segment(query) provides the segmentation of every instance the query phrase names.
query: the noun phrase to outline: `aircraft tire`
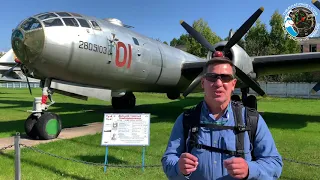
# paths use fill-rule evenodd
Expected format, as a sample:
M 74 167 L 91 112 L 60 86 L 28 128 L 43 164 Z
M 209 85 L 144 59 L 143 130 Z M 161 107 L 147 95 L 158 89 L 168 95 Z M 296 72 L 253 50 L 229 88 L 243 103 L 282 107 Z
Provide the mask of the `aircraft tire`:
M 133 93 L 129 93 L 127 94 L 126 95 L 126 100 L 124 101 L 127 101 L 127 108 L 131 109 L 135 107 L 136 103 L 136 99 Z
M 171 92 L 167 92 L 166 94 L 168 99 L 169 98 L 170 100 L 174 100 L 179 98 L 180 96 L 180 92 L 178 91 L 173 91 Z
M 130 109 L 135 107 L 136 103 L 136 99 L 133 93 L 129 92 L 124 95 L 125 96 L 119 97 L 112 97 L 112 105 L 114 109 Z
M 38 135 L 38 132 L 36 126 L 37 121 L 38 117 L 33 114 L 31 114 L 26 120 L 24 125 L 25 131 L 27 135 L 28 136 L 33 139 L 36 139 Z
M 45 140 L 54 139 L 58 137 L 61 131 L 62 127 L 62 125 L 60 117 L 56 114 L 48 112 L 46 112 L 42 114 L 42 115 L 38 120 L 37 124 L 36 125 L 39 135 L 39 139 Z
M 111 104 L 112 102 L 112 107 L 115 109 L 120 109 L 121 107 L 121 99 L 120 98 L 122 97 L 112 97 L 112 101 Z
M 257 110 L 257 100 L 255 96 L 253 95 L 249 95 L 246 100 L 246 106 L 252 108 L 253 108 Z

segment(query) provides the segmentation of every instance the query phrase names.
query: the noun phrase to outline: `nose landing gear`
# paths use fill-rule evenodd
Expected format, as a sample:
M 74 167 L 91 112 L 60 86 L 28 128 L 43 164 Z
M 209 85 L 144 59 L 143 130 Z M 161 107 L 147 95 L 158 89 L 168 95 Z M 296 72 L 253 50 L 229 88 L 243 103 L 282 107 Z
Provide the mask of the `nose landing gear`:
M 31 115 L 26 119 L 25 124 L 25 131 L 28 136 L 33 139 L 37 139 L 46 140 L 53 139 L 58 137 L 61 131 L 62 127 L 61 119 L 60 119 L 59 115 L 55 114 L 56 113 L 47 112 L 48 107 L 55 103 L 52 99 L 52 91 L 49 89 L 51 81 L 50 79 L 46 79 L 44 83 L 42 81 L 43 88 L 42 97 L 36 97 L 34 100 L 33 106 L 33 110 L 28 112 L 31 112 Z M 46 102 L 48 96 L 51 103 L 47 105 Z

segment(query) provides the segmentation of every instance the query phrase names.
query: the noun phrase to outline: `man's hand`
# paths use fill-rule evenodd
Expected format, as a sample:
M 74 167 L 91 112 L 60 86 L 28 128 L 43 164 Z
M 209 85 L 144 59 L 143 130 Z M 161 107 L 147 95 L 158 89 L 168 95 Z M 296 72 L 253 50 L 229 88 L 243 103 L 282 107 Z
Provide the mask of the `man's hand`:
M 246 161 L 242 158 L 233 158 L 224 161 L 224 166 L 227 170 L 228 172 L 233 178 L 242 179 L 247 177 L 249 172 L 248 167 L 248 165 Z
M 181 174 L 187 175 L 195 171 L 197 167 L 198 163 L 198 158 L 193 155 L 189 153 L 183 153 L 183 155 L 182 153 L 178 162 L 179 170 L 183 173 Z

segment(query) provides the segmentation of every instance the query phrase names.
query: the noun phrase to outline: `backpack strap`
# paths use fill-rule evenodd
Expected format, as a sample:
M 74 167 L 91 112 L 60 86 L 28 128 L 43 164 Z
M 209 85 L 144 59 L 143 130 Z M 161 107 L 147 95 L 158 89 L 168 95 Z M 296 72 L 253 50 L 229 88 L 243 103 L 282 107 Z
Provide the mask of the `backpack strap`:
M 200 122 L 200 117 L 202 105 L 203 101 L 202 101 L 196 105 L 197 106 L 190 109 L 189 109 L 183 113 L 183 124 L 184 136 L 184 140 L 186 147 L 187 148 L 183 151 L 185 152 L 189 152 L 190 153 L 196 142 L 197 144 L 199 126 Z M 190 133 L 190 137 L 188 143 L 186 143 L 189 136 L 189 131 Z
M 246 121 L 247 125 L 251 130 L 248 134 L 250 139 L 250 143 L 252 144 L 252 149 L 251 154 L 253 162 L 255 160 L 254 151 L 254 143 L 256 135 L 258 121 L 259 119 L 259 113 L 256 109 L 252 108 L 246 107 L 245 112 Z
M 200 117 L 203 100 L 197 106 L 187 110 L 183 114 L 183 119 L 184 141 L 187 148 L 183 151 L 190 153 L 193 147 L 200 148 L 208 150 L 228 154 L 235 156 L 245 158 L 244 147 L 244 134 L 246 130 L 248 133 L 252 147 L 251 155 L 253 160 L 255 159 L 254 154 L 253 156 L 254 143 L 257 127 L 259 116 L 258 111 L 252 108 L 246 107 L 239 101 L 232 101 L 232 108 L 234 115 L 235 122 L 235 126 L 221 126 L 213 124 L 200 124 Z M 236 139 L 236 151 L 224 150 L 204 145 L 197 144 L 198 135 L 198 131 L 200 127 L 204 127 L 220 129 L 231 129 L 235 131 Z M 245 107 L 245 111 L 246 125 L 244 123 L 242 116 L 242 111 L 243 107 Z M 188 136 L 190 131 L 190 137 L 188 143 L 186 143 Z
M 245 158 L 244 155 L 244 136 L 245 130 L 247 130 L 246 126 L 244 124 L 242 117 L 242 110 L 243 106 L 241 102 L 238 102 L 232 101 L 232 108 L 234 116 L 235 124 L 235 128 L 239 129 L 236 132 L 235 130 L 236 140 L 236 153 L 237 151 L 236 157 L 240 157 Z

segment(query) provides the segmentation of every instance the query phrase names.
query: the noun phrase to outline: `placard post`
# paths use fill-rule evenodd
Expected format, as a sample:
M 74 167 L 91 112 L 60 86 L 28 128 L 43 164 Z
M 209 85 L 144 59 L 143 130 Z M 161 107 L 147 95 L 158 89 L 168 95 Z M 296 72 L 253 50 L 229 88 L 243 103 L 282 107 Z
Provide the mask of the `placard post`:
M 108 161 L 107 156 L 108 158 L 108 146 L 106 146 L 105 158 L 104 169 L 105 174 L 106 172 Z

